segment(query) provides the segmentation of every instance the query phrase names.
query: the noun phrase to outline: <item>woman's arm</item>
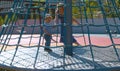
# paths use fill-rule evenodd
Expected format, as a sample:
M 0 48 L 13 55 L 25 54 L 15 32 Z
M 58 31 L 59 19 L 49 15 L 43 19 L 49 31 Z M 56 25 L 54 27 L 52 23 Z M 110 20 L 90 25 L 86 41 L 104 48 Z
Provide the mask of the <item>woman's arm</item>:
M 72 18 L 73 25 L 75 21 L 75 24 L 79 25 L 80 23 L 74 18 Z
M 58 9 L 56 9 L 55 14 L 55 16 L 54 23 L 57 24 L 59 23 L 58 14 Z

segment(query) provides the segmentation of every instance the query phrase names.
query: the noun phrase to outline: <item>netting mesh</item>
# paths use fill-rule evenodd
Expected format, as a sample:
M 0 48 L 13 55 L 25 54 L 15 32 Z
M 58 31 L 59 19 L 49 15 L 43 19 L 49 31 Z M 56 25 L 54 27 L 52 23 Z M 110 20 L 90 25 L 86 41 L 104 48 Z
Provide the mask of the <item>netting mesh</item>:
M 52 15 L 53 19 L 55 19 L 55 9 L 57 8 L 57 4 L 60 2 L 64 3 L 64 7 L 66 10 L 66 7 L 71 6 L 65 2 L 68 0 L 44 0 L 46 1 L 38 0 L 35 1 L 31 0 L 13 0 L 13 4 L 8 13 L 4 23 L 1 27 L 0 38 L 0 65 L 2 66 L 6 66 L 18 68 L 33 69 L 42 69 L 63 70 L 76 70 L 99 69 L 119 67 L 120 65 L 120 61 L 119 63 L 120 57 L 119 58 L 120 44 L 120 5 L 119 7 L 120 0 L 98 0 L 94 1 L 90 0 L 78 0 L 72 1 L 72 13 L 71 17 L 76 18 L 76 20 L 80 23 L 76 25 L 75 21 L 68 25 L 64 23 L 61 23 L 65 26 L 72 26 L 72 32 L 68 30 L 63 32 L 65 33 L 69 32 L 73 35 L 80 45 L 72 44 L 70 47 L 69 44 L 59 42 L 61 35 L 61 29 L 65 29 L 63 28 L 62 28 L 60 23 L 54 24 L 54 20 L 51 21 L 53 25 L 49 26 L 50 27 L 55 27 L 52 31 L 53 35 L 51 41 L 51 45 L 50 47 L 53 51 L 49 53 L 44 51 L 45 45 L 45 39 L 43 36 L 43 27 L 46 13 L 50 13 Z M 72 49 L 72 56 L 67 55 L 66 52 L 67 52 L 66 47 Z M 65 21 L 67 21 L 66 19 L 69 12 L 65 10 L 63 16 Z M 72 39 L 70 38 L 68 39 L 64 37 L 65 41 L 66 40 Z

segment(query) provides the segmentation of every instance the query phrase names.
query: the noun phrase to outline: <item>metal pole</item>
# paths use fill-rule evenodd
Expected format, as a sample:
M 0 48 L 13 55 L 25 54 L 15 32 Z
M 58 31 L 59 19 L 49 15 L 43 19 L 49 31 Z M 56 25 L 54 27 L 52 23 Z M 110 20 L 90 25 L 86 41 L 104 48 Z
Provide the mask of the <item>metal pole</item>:
M 65 48 L 65 53 L 68 55 L 72 56 L 73 55 L 72 42 L 72 25 L 71 27 L 72 23 L 72 0 L 66 0 L 65 11 L 65 20 L 64 20 L 66 24 L 65 27 L 66 33 L 65 34 L 66 38 L 64 39 L 66 39 Z

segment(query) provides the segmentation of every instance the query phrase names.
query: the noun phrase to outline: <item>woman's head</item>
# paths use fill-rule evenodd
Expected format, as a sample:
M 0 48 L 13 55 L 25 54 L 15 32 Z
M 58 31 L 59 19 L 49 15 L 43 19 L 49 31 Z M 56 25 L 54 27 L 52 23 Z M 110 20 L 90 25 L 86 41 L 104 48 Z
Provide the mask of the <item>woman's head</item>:
M 65 5 L 63 3 L 59 3 L 58 2 L 57 7 L 63 7 Z
M 64 4 L 63 3 L 59 3 L 57 4 L 58 12 L 60 15 L 64 15 Z
M 45 17 L 45 22 L 47 23 L 51 22 L 52 18 L 53 17 L 49 14 L 46 14 Z

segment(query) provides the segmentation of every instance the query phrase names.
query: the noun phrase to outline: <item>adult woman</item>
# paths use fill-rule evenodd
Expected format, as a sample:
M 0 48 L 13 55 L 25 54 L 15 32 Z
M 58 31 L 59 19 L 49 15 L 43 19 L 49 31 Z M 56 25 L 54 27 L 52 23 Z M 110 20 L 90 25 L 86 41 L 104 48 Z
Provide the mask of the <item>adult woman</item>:
M 58 3 L 57 6 L 57 8 L 55 12 L 55 19 L 54 20 L 57 25 L 59 23 L 59 19 L 60 19 L 61 27 L 61 33 L 60 42 L 63 42 L 65 45 L 65 37 L 64 32 L 65 28 L 64 23 L 65 23 L 64 18 L 64 4 L 62 3 Z M 72 37 L 72 43 L 74 43 L 78 45 L 79 45 L 79 44 L 73 36 Z M 72 17 L 72 21 L 73 21 L 78 24 L 79 24 L 79 22 L 73 18 Z

